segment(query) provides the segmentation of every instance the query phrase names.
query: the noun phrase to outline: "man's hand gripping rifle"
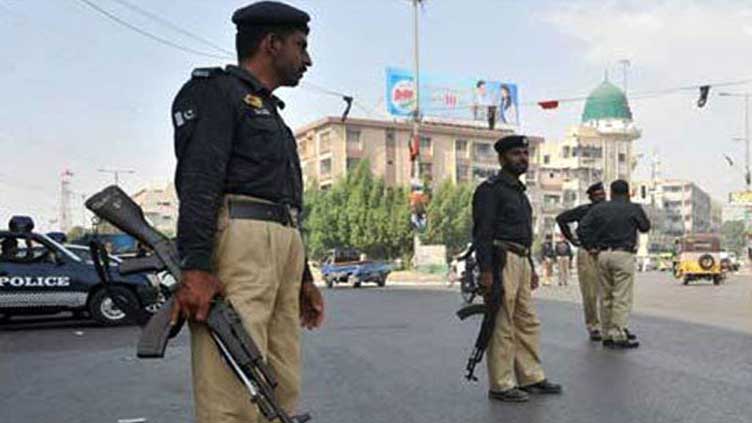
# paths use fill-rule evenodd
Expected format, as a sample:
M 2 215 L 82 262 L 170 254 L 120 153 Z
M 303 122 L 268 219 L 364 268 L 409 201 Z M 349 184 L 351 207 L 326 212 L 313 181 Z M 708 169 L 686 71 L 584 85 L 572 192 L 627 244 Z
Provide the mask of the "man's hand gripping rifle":
M 257 345 L 242 325 L 241 319 L 230 304 L 218 296 L 214 300 L 206 322 L 224 360 L 247 389 L 252 400 L 267 420 L 272 421 L 276 419 L 283 423 L 304 423 L 310 419 L 310 415 L 289 416 L 280 406 L 273 391 L 278 383 L 273 369 L 266 364 Z M 174 243 L 147 223 L 140 207 L 117 186 L 110 186 L 87 200 L 85 206 L 97 216 L 130 235 L 153 250 L 154 254 L 150 257 L 125 260 L 121 265 L 121 271 L 132 272 L 148 270 L 166 270 L 179 282 L 181 278 L 178 253 Z M 136 313 L 133 318 L 144 327 L 138 345 L 137 354 L 139 358 L 162 358 L 169 339 L 177 335 L 184 321 L 171 325 L 171 311 L 175 300 L 173 296 L 149 320 L 125 304 L 124 312 Z M 100 274 L 106 283 L 109 279 L 106 256 L 101 246 L 92 245 L 92 256 Z
M 478 381 L 474 373 L 476 365 L 481 362 L 492 337 L 496 323 L 496 318 L 501 307 L 503 299 L 503 289 L 502 270 L 506 263 L 506 251 L 499 248 L 494 248 L 492 264 L 492 283 L 490 291 L 484 294 L 484 304 L 472 304 L 464 307 L 456 312 L 457 316 L 462 320 L 477 314 L 482 314 L 483 318 L 479 332 L 472 352 L 468 360 L 466 367 L 466 379 L 472 381 Z

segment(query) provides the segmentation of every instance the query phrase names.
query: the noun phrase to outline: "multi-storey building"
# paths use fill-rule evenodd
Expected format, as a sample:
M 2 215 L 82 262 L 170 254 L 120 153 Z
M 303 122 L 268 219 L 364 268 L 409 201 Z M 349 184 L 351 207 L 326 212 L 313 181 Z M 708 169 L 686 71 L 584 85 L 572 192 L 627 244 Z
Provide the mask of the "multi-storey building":
M 156 186 L 143 188 L 132 195 L 133 201 L 142 208 L 147 219 L 157 230 L 169 236 L 174 236 L 177 230 L 178 200 L 175 188 L 171 182 L 162 187 Z
M 555 216 L 562 211 L 588 201 L 586 191 L 591 184 L 601 181 L 607 186 L 616 179 L 630 180 L 635 164 L 632 143 L 641 136 L 641 132 L 635 126 L 626 96 L 623 91 L 606 80 L 588 96 L 583 111 L 580 125 L 571 128 L 562 142 L 543 144 L 540 153 L 540 181 L 544 232 L 555 232 Z
M 300 128 L 295 133 L 306 186 L 315 183 L 322 189 L 326 189 L 339 178 L 344 177 L 357 166 L 361 160 L 368 159 L 373 174 L 383 177 L 388 186 L 408 186 L 411 182 L 410 142 L 412 127 L 410 122 L 351 118 L 344 122 L 338 117 L 326 117 Z M 494 174 L 499 168 L 497 156 L 493 148 L 493 143 L 501 137 L 514 133 L 508 129 L 490 130 L 484 127 L 438 122 L 423 122 L 420 131 L 420 177 L 434 185 L 448 179 L 458 183 L 476 183 Z M 537 156 L 544 138 L 531 136 L 531 167 L 526 176 L 526 181 L 534 208 L 539 208 Z

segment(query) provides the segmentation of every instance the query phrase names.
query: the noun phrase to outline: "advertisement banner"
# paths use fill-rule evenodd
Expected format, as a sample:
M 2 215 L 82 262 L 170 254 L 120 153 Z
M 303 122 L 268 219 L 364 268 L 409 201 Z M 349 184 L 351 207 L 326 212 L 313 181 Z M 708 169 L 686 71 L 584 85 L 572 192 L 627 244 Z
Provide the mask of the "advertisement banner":
M 731 202 L 734 204 L 748 205 L 752 205 L 752 191 L 748 191 L 744 192 L 735 192 L 731 193 Z
M 516 84 L 477 78 L 461 78 L 421 73 L 420 88 L 420 111 L 423 116 L 457 120 L 488 122 L 490 117 L 499 125 L 519 126 L 518 97 L 518 89 Z M 387 112 L 394 116 L 411 117 L 415 109 L 415 99 L 414 78 L 412 72 L 396 68 L 386 68 L 386 102 Z

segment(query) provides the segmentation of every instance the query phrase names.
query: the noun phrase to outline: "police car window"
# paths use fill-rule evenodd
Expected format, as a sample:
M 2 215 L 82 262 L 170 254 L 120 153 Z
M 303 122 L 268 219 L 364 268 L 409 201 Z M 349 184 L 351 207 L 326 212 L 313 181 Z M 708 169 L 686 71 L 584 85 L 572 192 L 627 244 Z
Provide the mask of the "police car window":
M 14 262 L 18 260 L 19 254 L 19 247 L 21 246 L 22 240 L 19 240 L 18 237 L 5 237 L 0 240 L 0 262 Z
M 50 249 L 43 244 L 33 239 L 24 237 L 9 237 L 7 242 L 3 242 L 2 247 L 2 260 L 8 262 L 24 263 L 37 262 L 53 261 L 53 255 Z

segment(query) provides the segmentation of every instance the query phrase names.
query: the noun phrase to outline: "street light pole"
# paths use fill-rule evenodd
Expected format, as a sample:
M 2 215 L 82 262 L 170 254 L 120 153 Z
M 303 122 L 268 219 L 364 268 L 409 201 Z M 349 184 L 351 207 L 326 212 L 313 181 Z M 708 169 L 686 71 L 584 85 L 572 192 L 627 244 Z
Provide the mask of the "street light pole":
M 749 100 L 752 93 L 747 92 L 743 93 L 736 93 L 722 92 L 718 95 L 729 97 L 740 97 L 744 98 L 744 137 L 740 139 L 745 142 L 745 167 L 744 171 L 746 192 L 752 191 L 752 175 L 750 167 L 750 144 L 749 111 Z
M 114 181 L 116 186 L 119 186 L 119 176 L 121 173 L 124 174 L 134 174 L 135 172 L 134 170 L 126 169 L 98 169 L 98 172 L 103 173 L 109 173 L 114 175 Z
M 417 143 L 417 149 L 419 152 L 420 146 L 419 130 L 420 124 L 420 71 L 419 48 L 419 6 L 423 0 L 412 0 L 414 16 L 414 44 L 413 48 L 414 58 L 414 91 L 415 105 L 414 109 L 412 131 L 413 143 Z M 418 154 L 415 158 L 413 165 L 413 172 L 414 178 L 419 184 L 420 180 L 420 155 Z
M 752 175 L 750 175 L 750 147 L 749 124 L 749 101 L 750 93 L 744 93 L 745 105 L 745 137 L 745 177 L 746 187 L 748 192 L 750 191 L 750 187 L 752 183 Z

